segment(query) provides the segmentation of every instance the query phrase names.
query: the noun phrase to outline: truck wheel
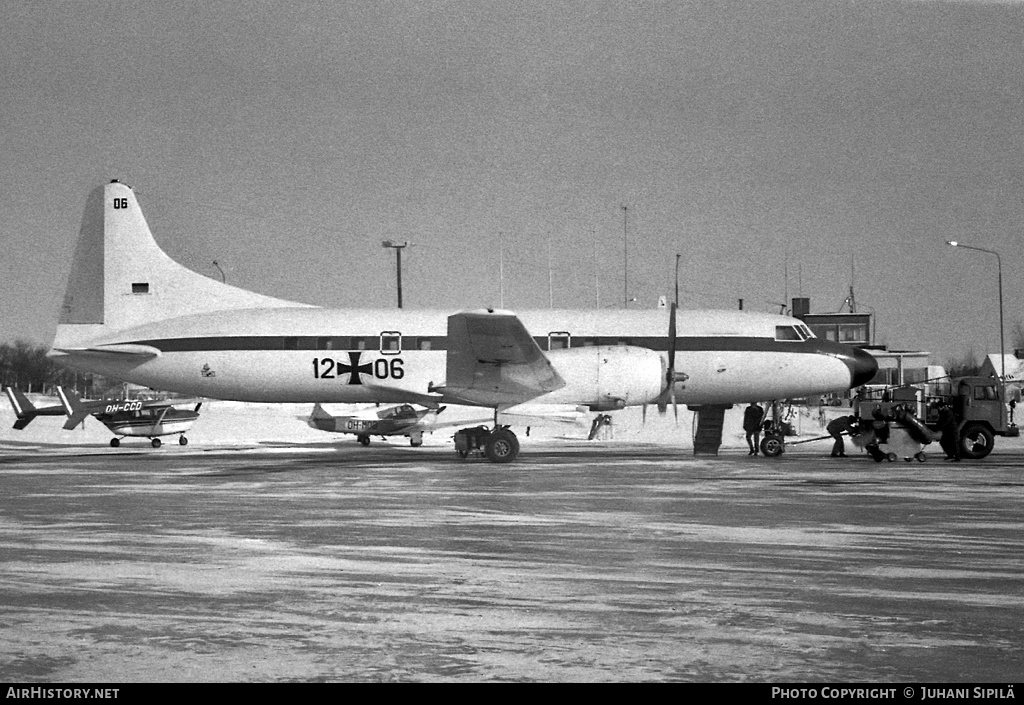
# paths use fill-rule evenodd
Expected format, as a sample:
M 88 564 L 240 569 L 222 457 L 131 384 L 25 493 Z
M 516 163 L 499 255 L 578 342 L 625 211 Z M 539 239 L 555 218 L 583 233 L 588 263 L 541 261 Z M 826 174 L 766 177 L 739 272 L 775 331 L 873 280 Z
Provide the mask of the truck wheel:
M 499 428 L 490 433 L 485 442 L 485 454 L 491 462 L 500 463 L 508 463 L 515 459 L 519 451 L 519 443 L 517 438 L 514 433 L 504 428 Z
M 994 435 L 987 427 L 976 423 L 965 426 L 961 433 L 960 446 L 962 456 L 972 459 L 981 459 L 988 455 L 994 447 Z
M 760 444 L 761 453 L 766 457 L 779 457 L 784 451 L 784 440 L 779 436 L 774 435 L 764 436 Z

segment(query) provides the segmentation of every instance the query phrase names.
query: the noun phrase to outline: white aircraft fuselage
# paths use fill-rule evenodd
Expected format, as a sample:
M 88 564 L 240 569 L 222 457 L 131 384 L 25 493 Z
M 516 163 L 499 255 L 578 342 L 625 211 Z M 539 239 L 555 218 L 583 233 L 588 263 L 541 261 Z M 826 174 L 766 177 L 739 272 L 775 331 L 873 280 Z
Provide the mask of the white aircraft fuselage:
M 792 398 L 843 390 L 866 383 L 878 369 L 873 357 L 863 351 L 813 337 L 799 320 L 779 315 L 738 311 L 638 310 L 553 310 L 473 313 L 482 323 L 468 334 L 474 348 L 454 325 L 452 312 L 427 310 L 332 310 L 276 299 L 233 287 L 188 270 L 165 255 L 151 235 L 131 189 L 115 181 L 90 194 L 52 356 L 66 366 L 160 389 L 203 397 L 257 402 L 416 403 L 432 406 L 445 403 L 468 403 L 504 409 L 522 402 L 585 405 L 598 410 L 664 402 L 672 391 L 678 403 L 694 406 Z M 666 382 L 670 353 L 670 317 L 675 315 L 674 381 Z M 517 317 L 530 338 L 510 339 Z M 541 354 L 526 350 L 535 343 Z

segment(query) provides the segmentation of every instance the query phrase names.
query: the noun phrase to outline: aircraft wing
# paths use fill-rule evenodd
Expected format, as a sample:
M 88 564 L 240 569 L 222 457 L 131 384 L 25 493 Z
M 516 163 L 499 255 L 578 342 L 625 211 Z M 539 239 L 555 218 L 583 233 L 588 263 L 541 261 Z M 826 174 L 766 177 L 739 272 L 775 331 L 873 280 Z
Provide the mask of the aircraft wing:
M 513 313 L 489 311 L 460 312 L 448 318 L 448 351 L 445 383 L 429 390 L 441 393 L 445 402 L 490 407 L 519 404 L 563 387 L 565 383 L 521 322 Z
M 108 345 L 100 345 L 82 348 L 54 348 L 55 352 L 70 353 L 80 356 L 86 356 L 102 358 L 124 359 L 134 357 L 144 359 L 156 357 L 160 357 L 162 353 L 159 349 L 148 345 L 130 344 L 112 344 Z

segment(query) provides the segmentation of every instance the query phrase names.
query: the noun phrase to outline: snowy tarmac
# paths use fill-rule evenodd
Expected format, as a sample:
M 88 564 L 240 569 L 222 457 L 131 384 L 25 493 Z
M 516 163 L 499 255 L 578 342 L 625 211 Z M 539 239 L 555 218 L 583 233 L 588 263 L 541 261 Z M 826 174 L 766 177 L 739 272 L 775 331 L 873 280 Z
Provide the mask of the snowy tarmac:
M 0 679 L 10 682 L 279 681 L 496 681 L 1015 682 L 1024 671 L 1024 468 L 1020 452 L 998 451 L 981 462 L 874 463 L 862 454 L 831 461 L 826 446 L 793 448 L 779 459 L 752 458 L 734 449 L 708 459 L 662 445 L 525 440 L 519 461 L 509 467 L 456 459 L 451 448 L 377 443 L 367 448 L 333 438 L 323 443 L 151 448 L 142 441 L 114 450 L 98 444 L 82 449 L 4 441 L 0 450 Z

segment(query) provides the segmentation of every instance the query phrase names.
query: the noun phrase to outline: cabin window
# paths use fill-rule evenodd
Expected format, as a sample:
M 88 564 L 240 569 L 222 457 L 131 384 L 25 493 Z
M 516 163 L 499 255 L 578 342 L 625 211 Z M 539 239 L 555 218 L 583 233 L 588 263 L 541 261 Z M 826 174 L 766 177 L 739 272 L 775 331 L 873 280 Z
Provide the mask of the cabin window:
M 793 326 L 776 326 L 775 333 L 775 339 L 778 341 L 798 341 L 802 340 L 801 336 Z
M 401 334 L 396 331 L 383 331 L 380 336 L 380 352 L 387 354 L 398 354 L 401 350 Z
M 549 333 L 548 340 L 549 344 L 548 349 L 551 350 L 565 349 L 570 347 L 571 337 L 568 332 L 554 332 Z
M 581 343 L 582 347 L 592 347 L 597 345 L 597 339 L 592 337 L 586 337 L 588 338 L 583 338 Z
M 432 338 L 428 337 L 420 337 L 416 339 L 416 344 L 415 348 L 419 350 L 431 350 L 433 345 Z
M 149 283 L 132 283 L 132 294 L 149 294 Z
M 974 398 L 977 400 L 994 400 L 998 399 L 996 388 L 993 386 L 977 386 L 974 390 Z
M 350 344 L 350 349 L 355 350 L 367 350 L 367 339 L 364 337 L 352 337 Z
M 621 346 L 628 346 L 632 345 L 632 339 L 628 338 L 621 338 L 616 341 L 616 345 Z
M 297 350 L 298 346 L 299 338 L 295 337 L 288 336 L 283 338 L 283 349 L 288 350 Z
M 334 347 L 335 339 L 330 337 L 318 337 L 316 340 L 316 350 L 331 350 L 335 349 Z

